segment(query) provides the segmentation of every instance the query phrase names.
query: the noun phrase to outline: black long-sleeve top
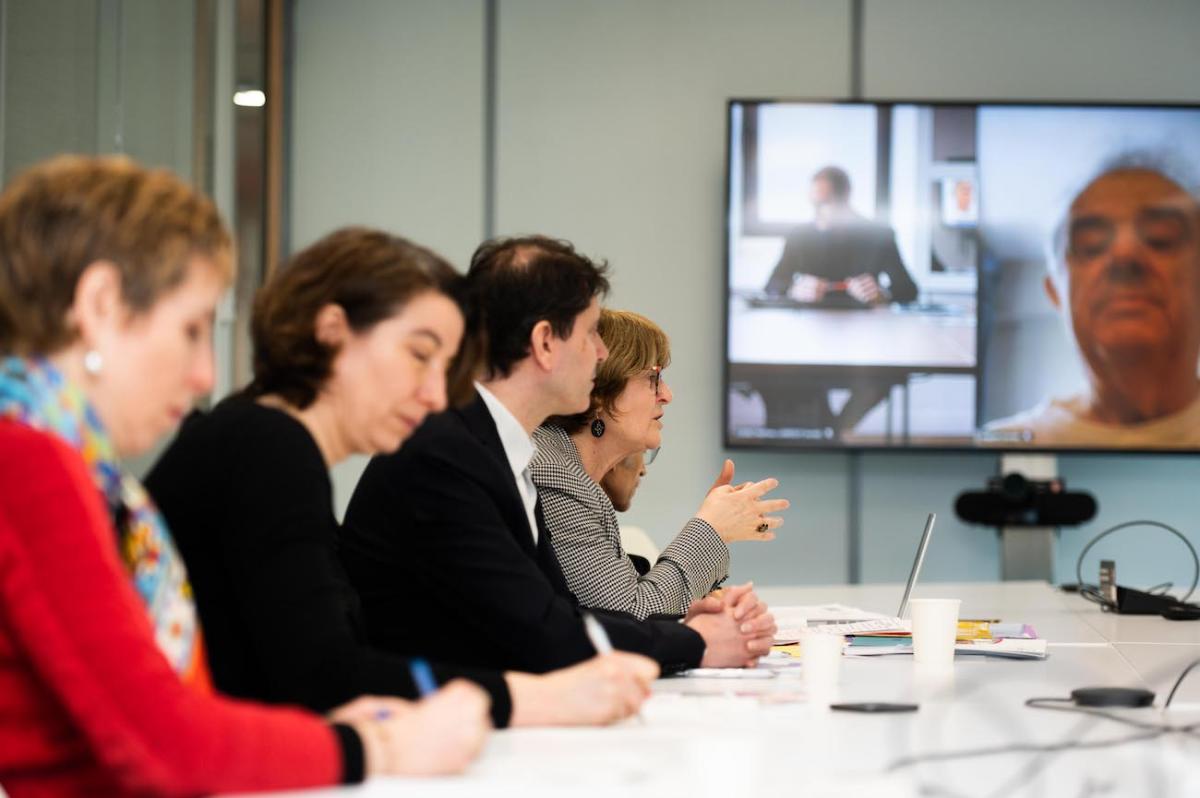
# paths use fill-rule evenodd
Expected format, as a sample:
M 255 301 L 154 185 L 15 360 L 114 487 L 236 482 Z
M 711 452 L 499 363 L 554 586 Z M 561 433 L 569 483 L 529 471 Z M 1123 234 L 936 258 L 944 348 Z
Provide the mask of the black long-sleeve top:
M 871 274 L 881 284 L 886 284 L 892 301 L 911 302 L 917 298 L 918 289 L 900 257 L 893 230 L 885 225 L 864 221 L 852 221 L 823 229 L 813 224 L 801 225 L 788 236 L 783 253 L 765 288 L 768 294 L 785 295 L 790 288 L 795 274 L 806 274 L 836 282 L 863 274 Z
M 207 413 L 193 413 L 145 482 L 167 521 L 187 565 L 205 637 L 210 667 L 216 686 L 225 693 L 271 702 L 298 703 L 320 712 L 364 694 L 417 697 L 408 658 L 376 649 L 367 643 L 360 602 L 345 573 L 337 553 L 339 531 L 332 505 L 332 486 L 321 452 L 305 426 L 286 413 L 237 394 Z M 498 726 L 507 725 L 512 703 L 502 675 L 496 671 L 433 663 L 438 683 L 460 676 L 480 684 L 491 696 L 493 722 Z M 437 612 L 415 592 L 394 622 L 402 629 L 407 618 Z

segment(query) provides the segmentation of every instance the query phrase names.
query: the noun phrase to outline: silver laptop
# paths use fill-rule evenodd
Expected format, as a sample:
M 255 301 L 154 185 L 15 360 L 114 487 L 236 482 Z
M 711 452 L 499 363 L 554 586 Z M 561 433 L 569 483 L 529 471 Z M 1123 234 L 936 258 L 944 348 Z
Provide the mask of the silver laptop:
M 936 517 L 936 513 L 930 513 L 927 518 L 921 538 L 919 542 L 914 560 L 896 617 L 902 618 L 907 608 L 912 591 L 917 582 L 929 544 Z M 809 626 L 843 623 L 850 623 L 863 620 L 873 620 L 879 616 L 873 614 L 868 618 L 843 616 L 820 618 L 810 618 L 806 621 Z
M 909 602 L 911 593 L 917 581 L 930 540 L 932 531 L 936 520 L 936 513 L 929 513 L 917 550 L 900 605 L 896 617 L 903 618 Z

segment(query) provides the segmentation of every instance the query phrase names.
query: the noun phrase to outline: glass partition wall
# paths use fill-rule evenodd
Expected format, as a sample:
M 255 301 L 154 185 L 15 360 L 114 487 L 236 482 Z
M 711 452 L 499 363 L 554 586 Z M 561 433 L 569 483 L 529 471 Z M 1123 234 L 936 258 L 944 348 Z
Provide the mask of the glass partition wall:
M 278 262 L 281 227 L 283 107 L 282 60 L 284 0 L 0 0 L 0 181 L 4 182 L 34 162 L 62 153 L 124 153 L 144 164 L 171 169 L 213 196 L 237 239 L 238 278 L 220 307 L 214 336 L 217 371 L 213 400 L 246 383 L 250 377 L 249 312 L 253 296 L 269 266 Z M 154 451 L 131 466 L 139 474 L 159 455 Z

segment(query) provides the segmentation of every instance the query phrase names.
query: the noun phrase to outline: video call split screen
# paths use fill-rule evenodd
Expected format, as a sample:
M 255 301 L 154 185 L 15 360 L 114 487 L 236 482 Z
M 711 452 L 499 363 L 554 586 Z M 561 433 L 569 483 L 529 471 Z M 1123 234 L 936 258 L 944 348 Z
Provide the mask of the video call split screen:
M 732 101 L 729 105 L 726 442 L 730 446 L 996 448 L 1123 450 L 1200 449 L 1200 400 L 1196 395 L 1200 346 L 1200 107 L 997 104 L 917 104 Z

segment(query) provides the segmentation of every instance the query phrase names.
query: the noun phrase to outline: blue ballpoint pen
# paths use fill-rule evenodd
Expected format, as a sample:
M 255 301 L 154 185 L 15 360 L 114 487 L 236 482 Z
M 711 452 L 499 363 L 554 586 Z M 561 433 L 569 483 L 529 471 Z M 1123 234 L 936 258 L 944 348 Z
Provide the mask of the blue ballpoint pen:
M 409 662 L 410 673 L 419 694 L 422 698 L 433 694 L 438 688 L 436 680 L 429 662 L 422 658 L 412 658 Z M 384 720 L 392 716 L 389 709 L 379 709 L 375 715 L 376 720 Z
M 438 687 L 436 679 L 428 661 L 420 657 L 410 659 L 409 664 L 411 675 L 421 697 L 426 697 L 437 691 Z

